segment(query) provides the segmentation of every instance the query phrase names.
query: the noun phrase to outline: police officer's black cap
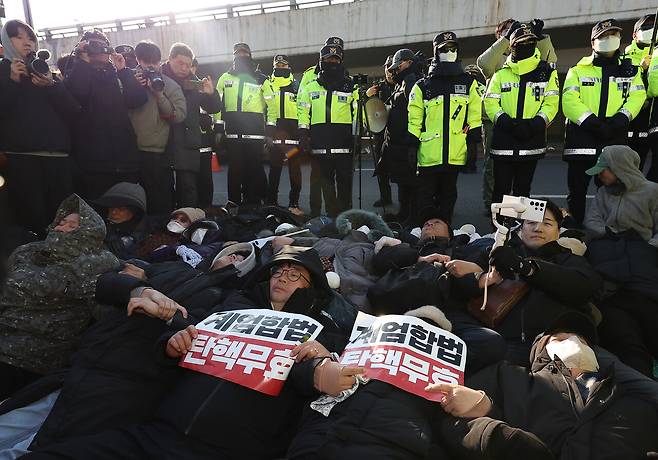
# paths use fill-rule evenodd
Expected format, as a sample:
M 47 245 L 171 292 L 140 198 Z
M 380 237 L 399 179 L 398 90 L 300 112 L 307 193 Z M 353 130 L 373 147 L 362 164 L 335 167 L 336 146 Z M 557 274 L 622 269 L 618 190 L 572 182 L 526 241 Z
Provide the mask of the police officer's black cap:
M 344 47 L 344 41 L 342 38 L 338 37 L 330 37 L 325 41 L 325 45 L 336 46 L 340 47 L 342 50 Z
M 233 53 L 234 55 L 238 53 L 240 51 L 244 51 L 248 53 L 251 57 L 251 50 L 248 44 L 244 43 L 235 43 L 233 47 Z
M 289 67 L 289 61 L 287 56 L 282 54 L 279 54 L 274 56 L 273 61 L 273 65 L 275 66 L 278 64 L 284 64 Z
M 647 14 L 642 17 L 636 21 L 633 31 L 635 32 L 641 29 L 649 29 L 653 28 L 655 21 L 655 14 Z
M 574 333 L 582 337 L 592 346 L 598 344 L 598 337 L 597 328 L 593 320 L 588 316 L 582 313 L 574 311 L 568 311 L 557 317 L 544 332 L 544 335 L 550 335 L 560 333 Z
M 338 57 L 342 62 L 343 58 L 342 48 L 334 45 L 325 45 L 320 51 L 320 59 L 322 60 L 332 56 Z
M 391 64 L 387 67 L 391 71 L 395 70 L 405 61 L 411 60 L 412 61 L 416 59 L 415 53 L 409 49 L 400 49 L 394 54 Z
M 436 48 L 440 48 L 447 44 L 451 43 L 452 44 L 457 45 L 457 37 L 455 33 L 450 31 L 445 31 L 447 32 L 442 32 L 436 35 L 433 40 L 433 46 Z
M 510 37 L 510 46 L 513 47 L 518 44 L 532 42 L 536 42 L 537 38 L 532 31 L 526 24 L 523 24 L 513 32 Z
M 611 18 L 596 23 L 592 30 L 591 36 L 591 40 L 594 40 L 601 36 L 604 33 L 610 31 L 617 31 L 622 32 L 622 28 L 620 27 L 618 22 L 615 19 Z

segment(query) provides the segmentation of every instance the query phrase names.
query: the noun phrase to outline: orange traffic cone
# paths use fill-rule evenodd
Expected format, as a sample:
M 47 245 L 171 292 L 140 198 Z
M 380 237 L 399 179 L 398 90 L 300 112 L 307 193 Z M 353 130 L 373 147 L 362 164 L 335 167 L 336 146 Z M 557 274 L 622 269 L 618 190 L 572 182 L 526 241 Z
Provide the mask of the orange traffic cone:
M 212 155 L 211 164 L 212 168 L 212 172 L 219 172 L 221 171 L 221 167 L 218 160 L 217 156 L 215 152 L 213 152 Z

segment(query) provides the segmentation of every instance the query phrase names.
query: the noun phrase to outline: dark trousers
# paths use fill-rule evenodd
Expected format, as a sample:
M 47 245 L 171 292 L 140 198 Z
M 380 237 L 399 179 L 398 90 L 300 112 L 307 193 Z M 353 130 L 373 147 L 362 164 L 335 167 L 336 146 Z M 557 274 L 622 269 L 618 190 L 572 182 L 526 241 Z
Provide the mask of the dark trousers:
M 635 136 L 633 137 L 629 137 L 628 142 L 628 146 L 638 153 L 640 157 L 640 165 L 639 169 L 643 170 L 648 154 L 650 147 L 649 139 L 646 137 L 639 137 Z
M 406 185 L 398 184 L 398 193 L 399 209 L 397 219 L 401 222 L 415 222 L 418 215 L 418 188 L 414 185 Z
M 374 157 L 377 178 L 380 195 L 380 199 L 386 203 L 391 203 L 392 199 L 391 190 L 390 179 L 387 169 L 381 164 L 383 141 L 384 143 L 384 133 L 373 135 L 373 146 L 375 153 L 375 159 Z
M 330 154 L 326 155 L 320 155 L 313 157 L 311 179 L 319 182 L 327 213 L 331 217 L 335 217 L 342 212 L 352 208 L 352 188 L 353 174 L 352 157 L 348 154 Z M 319 215 L 321 211 L 321 200 L 319 203 L 311 200 L 311 211 L 312 215 Z
M 73 192 L 73 180 L 71 166 L 71 159 L 67 157 L 53 157 L 13 154 L 7 154 L 6 175 L 6 184 L 10 211 L 12 212 L 16 224 L 36 233 L 41 237 L 45 235 L 46 229 L 52 222 L 60 203 Z
M 301 163 L 302 159 L 298 148 L 290 145 L 284 145 L 274 144 L 269 150 L 270 168 L 268 181 L 267 204 L 278 204 L 278 198 L 280 179 L 284 163 L 288 165 L 288 169 L 290 185 L 289 200 L 288 207 L 298 207 L 302 183 Z
M 257 205 L 262 203 L 266 197 L 267 180 L 264 171 L 262 162 L 263 158 L 263 145 L 262 141 L 245 140 L 227 140 L 227 146 L 228 164 L 229 168 L 227 176 L 228 184 L 228 199 L 233 202 L 239 204 L 244 203 Z
M 503 337 L 495 331 L 485 327 L 470 315 L 464 311 L 453 309 L 446 310 L 446 317 L 452 324 L 452 332 L 466 342 L 468 350 L 466 364 L 466 375 L 469 376 L 489 365 L 494 364 L 504 359 L 506 350 L 506 343 Z
M 234 457 L 223 452 L 221 448 L 211 446 L 198 439 L 188 437 L 164 422 L 155 421 L 147 424 L 137 426 L 106 431 L 96 435 L 76 438 L 55 444 L 28 454 L 22 458 L 28 459 L 109 460 L 178 460 L 182 459 L 197 460 L 227 460 Z M 227 443 L 240 441 L 226 439 Z
M 457 187 L 458 171 L 421 171 L 419 176 L 418 203 L 418 208 L 421 213 L 423 209 L 430 206 L 438 206 L 451 221 L 457 197 Z
M 658 182 L 658 135 L 652 135 L 648 140 L 650 147 L 652 157 L 651 158 L 651 164 L 646 176 L 650 180 L 654 182 Z
M 139 171 L 129 172 L 110 172 L 106 173 L 102 172 L 87 172 L 81 171 L 82 196 L 87 200 L 91 200 L 99 198 L 102 195 L 112 186 L 122 182 L 139 183 Z
M 212 203 L 214 191 L 212 171 L 212 151 L 200 152 L 200 169 L 197 178 L 198 207 L 205 209 L 210 207 Z
M 311 166 L 310 181 L 309 199 L 310 203 L 310 216 L 315 217 L 321 215 L 322 211 L 322 200 L 321 177 L 321 170 L 319 158 L 316 156 L 310 155 L 310 162 Z
M 198 176 L 197 172 L 181 170 L 175 170 L 175 188 L 176 208 L 187 207 L 198 207 L 198 190 L 197 188 Z
M 140 151 L 140 183 L 145 191 L 147 199 L 147 210 L 148 214 L 156 215 L 169 214 L 173 209 L 174 185 L 173 172 L 164 153 Z
M 600 304 L 603 319 L 599 327 L 599 332 L 602 346 L 619 357 L 622 362 L 649 377 L 653 376 L 653 362 L 654 358 L 658 359 L 658 336 L 655 332 L 658 328 L 658 303 L 649 299 L 642 295 L 633 293 L 626 290 L 622 290 Z
M 573 218 L 578 224 L 582 224 L 585 215 L 586 203 L 586 194 L 592 177 L 588 175 L 584 172 L 595 164 L 597 158 L 593 157 L 591 160 L 576 160 L 568 162 L 567 180 L 569 193 L 567 199 L 569 210 Z
M 492 197 L 492 203 L 498 203 L 502 202 L 503 195 L 508 194 L 508 195 L 530 197 L 531 185 L 534 175 L 538 159 L 533 159 L 525 161 L 507 161 L 495 158 L 494 160 L 494 187 Z

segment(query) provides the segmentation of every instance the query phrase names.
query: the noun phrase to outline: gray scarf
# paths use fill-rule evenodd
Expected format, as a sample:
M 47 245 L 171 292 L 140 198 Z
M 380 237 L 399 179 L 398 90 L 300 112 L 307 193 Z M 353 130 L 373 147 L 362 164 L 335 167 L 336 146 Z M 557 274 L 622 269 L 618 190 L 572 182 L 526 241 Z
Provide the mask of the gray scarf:
M 3 45 L 4 49 L 4 58 L 9 60 L 18 59 L 24 59 L 21 55 L 15 48 L 8 34 L 7 29 L 8 25 L 17 21 L 13 20 L 5 23 L 0 34 L 0 40 Z M 26 28 L 30 27 L 26 24 L 19 22 L 20 26 Z M 39 44 L 37 39 L 36 49 L 38 49 Z

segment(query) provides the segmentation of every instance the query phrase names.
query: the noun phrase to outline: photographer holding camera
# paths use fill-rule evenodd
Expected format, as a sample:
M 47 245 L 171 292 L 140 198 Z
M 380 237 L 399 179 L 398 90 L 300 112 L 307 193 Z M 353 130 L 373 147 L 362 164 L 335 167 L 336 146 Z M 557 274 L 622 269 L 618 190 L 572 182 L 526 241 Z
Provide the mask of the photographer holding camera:
M 148 213 L 157 215 L 170 213 L 173 208 L 173 173 L 165 151 L 170 131 L 170 124 L 184 122 L 187 112 L 186 99 L 180 86 L 174 80 L 160 73 L 161 52 L 156 44 L 142 40 L 134 49 L 138 65 L 135 70 L 136 79 L 147 89 L 148 98 L 146 104 L 129 112 L 130 118 L 137 137 L 140 165 L 140 183 L 146 192 Z
M 3 28 L 1 36 L 4 47 L 4 58 L 0 63 L 0 151 L 0 157 L 6 157 L 6 175 L 9 203 L 17 223 L 42 236 L 53 218 L 61 201 L 73 192 L 73 185 L 69 154 L 71 147 L 69 124 L 81 107 L 62 84 L 54 80 L 47 63 L 36 55 L 38 41 L 35 33 L 30 26 L 20 20 L 9 20 Z M 38 52 L 45 57 L 47 53 Z
M 211 114 L 219 112 L 221 108 L 221 100 L 210 77 L 200 79 L 191 72 L 194 56 L 192 49 L 184 43 L 176 43 L 171 47 L 168 61 L 162 67 L 162 73 L 175 81 L 181 86 L 186 101 L 187 113 L 183 122 L 172 124 L 167 151 L 170 156 L 176 176 L 176 207 L 198 207 L 198 187 L 197 182 L 200 170 L 200 149 L 203 143 L 200 121 L 200 109 L 203 108 L 206 112 Z
M 97 198 L 113 185 L 122 182 L 138 183 L 139 179 L 139 161 L 136 138 L 129 116 L 129 111 L 140 107 L 147 102 L 147 91 L 137 80 L 131 70 L 126 67 L 125 58 L 114 51 L 104 33 L 99 28 L 84 33 L 74 52 L 76 58 L 72 64 L 70 71 L 66 70 L 65 85 L 76 98 L 82 107 L 81 115 L 74 126 L 73 136 L 75 158 L 81 174 L 82 195 L 89 200 Z

